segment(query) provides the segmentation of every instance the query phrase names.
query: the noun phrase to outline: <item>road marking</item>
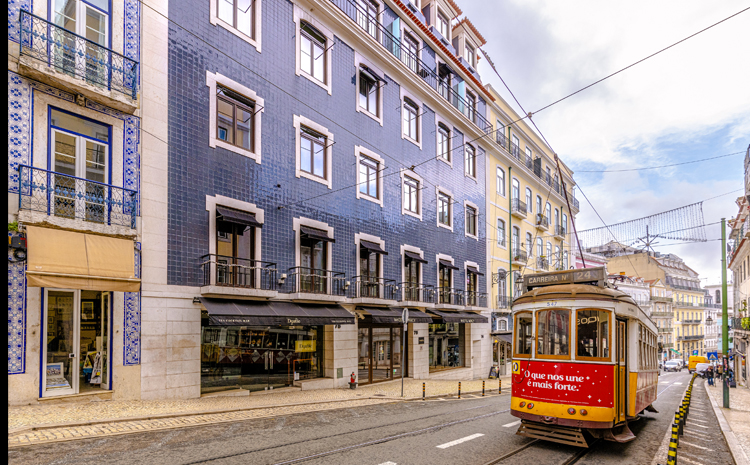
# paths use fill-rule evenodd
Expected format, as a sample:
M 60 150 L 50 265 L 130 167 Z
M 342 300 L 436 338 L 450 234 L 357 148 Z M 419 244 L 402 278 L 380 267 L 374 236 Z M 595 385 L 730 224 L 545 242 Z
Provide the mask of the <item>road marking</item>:
M 461 443 L 475 439 L 484 436 L 484 434 L 478 433 L 459 439 L 440 445 L 436 446 L 437 448 L 444 449 L 457 445 Z
M 672 384 L 676 385 L 681 385 L 684 383 L 680 382 L 676 382 Z
M 707 447 L 699 446 L 695 444 L 689 443 L 688 442 L 683 440 L 681 443 L 689 446 L 694 447 L 705 450 L 709 451 L 713 451 L 714 450 Z
M 697 462 L 689 459 L 683 455 L 681 454 L 680 460 L 682 461 L 683 460 L 689 463 L 691 463 L 697 465 L 703 465 L 703 463 L 701 462 Z
M 378 465 L 397 465 L 397 463 L 389 461 L 388 462 L 384 462 Z
M 670 384 L 670 382 L 666 381 L 662 381 L 664 382 L 660 382 L 659 384 Z
M 521 420 L 518 420 L 501 426 L 506 427 L 511 427 L 517 425 L 521 423 Z
M 693 424 L 692 420 L 691 422 L 691 426 L 696 426 L 707 429 L 710 427 L 708 426 L 706 426 L 698 424 L 697 423 Z

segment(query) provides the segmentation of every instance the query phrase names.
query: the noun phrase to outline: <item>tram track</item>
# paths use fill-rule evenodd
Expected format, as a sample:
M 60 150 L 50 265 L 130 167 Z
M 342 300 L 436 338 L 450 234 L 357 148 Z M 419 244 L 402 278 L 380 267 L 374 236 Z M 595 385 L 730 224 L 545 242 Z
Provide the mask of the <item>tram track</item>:
M 540 439 L 535 439 L 503 455 L 484 464 L 485 465 L 496 465 L 516 455 L 537 444 L 546 444 L 547 442 Z M 564 461 L 559 465 L 573 465 L 580 460 L 591 451 L 593 446 L 597 444 L 602 440 L 596 438 L 589 446 L 588 448 L 582 448 L 576 451 L 575 454 Z

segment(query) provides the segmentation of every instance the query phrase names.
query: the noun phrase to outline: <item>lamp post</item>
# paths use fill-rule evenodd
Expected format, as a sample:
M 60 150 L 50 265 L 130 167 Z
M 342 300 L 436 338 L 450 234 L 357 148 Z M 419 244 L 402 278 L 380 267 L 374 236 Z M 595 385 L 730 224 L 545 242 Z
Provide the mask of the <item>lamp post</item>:
M 729 408 L 729 386 L 727 377 L 728 365 L 728 360 L 727 356 L 728 352 L 728 320 L 727 297 L 727 279 L 726 256 L 727 252 L 726 243 L 726 221 L 724 217 L 721 220 L 721 235 L 722 241 L 721 245 L 722 281 L 722 352 L 723 374 L 722 384 L 723 386 L 723 408 Z

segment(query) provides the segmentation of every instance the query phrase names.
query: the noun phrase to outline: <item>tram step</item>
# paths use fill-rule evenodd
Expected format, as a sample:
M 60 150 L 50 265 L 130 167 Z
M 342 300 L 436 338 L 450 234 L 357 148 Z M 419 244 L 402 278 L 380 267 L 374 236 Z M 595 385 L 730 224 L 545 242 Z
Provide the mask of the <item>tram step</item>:
M 559 426 L 546 425 L 526 422 L 526 420 L 523 420 L 516 434 L 530 438 L 541 439 L 553 442 L 570 445 L 589 448 L 580 428 L 575 428 Z

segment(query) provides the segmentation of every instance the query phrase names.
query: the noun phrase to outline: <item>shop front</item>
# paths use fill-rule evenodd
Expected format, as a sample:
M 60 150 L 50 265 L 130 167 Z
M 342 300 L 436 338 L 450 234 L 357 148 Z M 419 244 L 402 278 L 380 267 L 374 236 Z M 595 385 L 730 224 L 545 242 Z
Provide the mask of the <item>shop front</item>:
M 428 326 L 429 346 L 429 372 L 432 373 L 467 366 L 465 358 L 468 341 L 466 324 L 477 323 L 487 323 L 488 319 L 481 315 L 470 312 L 428 310 L 433 316 L 433 322 Z
M 116 292 L 139 292 L 140 280 L 135 278 L 133 241 L 83 233 L 27 226 L 28 259 L 26 276 L 28 287 L 41 287 L 41 356 L 39 397 L 52 397 L 112 390 L 113 300 Z
M 402 367 L 402 358 L 404 327 L 402 316 L 403 308 L 398 307 L 384 308 L 370 308 L 358 307 L 355 311 L 358 316 L 358 383 L 366 384 L 401 378 L 402 368 L 405 376 L 409 373 L 408 364 L 408 357 L 404 357 L 404 366 Z M 407 323 L 428 323 L 432 321 L 432 317 L 416 309 L 410 309 Z M 407 337 L 407 353 L 410 345 L 410 338 Z
M 323 305 L 286 302 L 248 301 L 200 298 L 204 309 L 201 321 L 201 393 L 207 393 L 239 389 L 257 391 L 291 386 L 298 381 L 325 377 L 325 326 L 354 324 L 354 316 L 339 305 Z

